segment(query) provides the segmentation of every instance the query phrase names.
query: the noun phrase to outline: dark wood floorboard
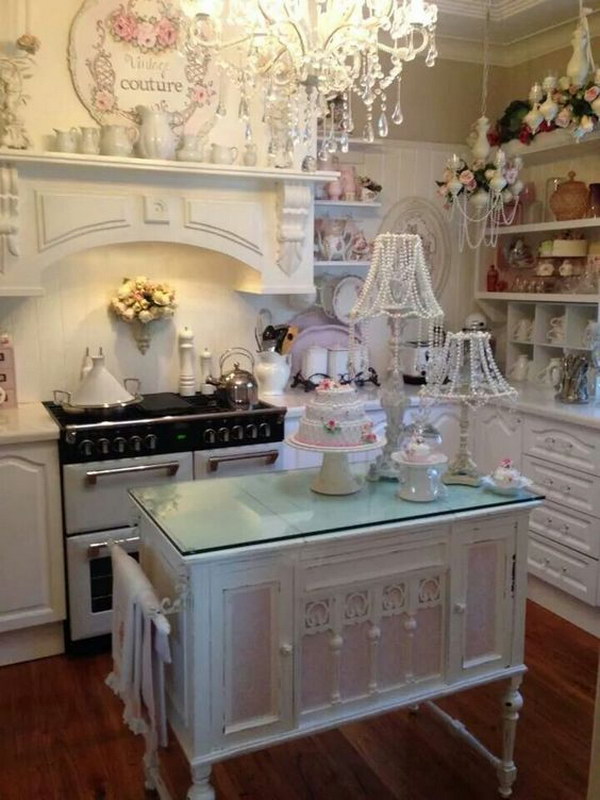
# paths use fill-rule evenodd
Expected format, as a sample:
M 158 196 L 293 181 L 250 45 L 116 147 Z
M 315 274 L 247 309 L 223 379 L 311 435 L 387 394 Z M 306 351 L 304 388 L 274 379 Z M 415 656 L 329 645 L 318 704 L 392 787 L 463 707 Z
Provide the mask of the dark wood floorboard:
M 0 800 L 141 800 L 154 796 L 144 792 L 141 769 L 142 741 L 127 730 L 121 720 L 122 706 L 103 682 L 111 664 L 108 655 L 75 659 L 56 657 L 0 669 Z M 214 780 L 219 800 L 490 800 L 497 797 L 495 776 L 488 765 L 442 726 L 425 708 L 416 713 L 396 712 L 230 760 L 214 768 Z M 599 641 L 532 603 L 528 604 L 526 658 L 529 670 L 524 683 L 525 706 L 518 729 L 516 759 L 520 771 L 514 794 L 515 800 L 585 800 Z M 445 710 L 460 718 L 489 746 L 498 750 L 500 685 L 491 685 L 450 697 L 440 703 Z M 184 800 L 189 782 L 187 763 L 174 741 L 162 755 L 164 776 L 175 800 Z

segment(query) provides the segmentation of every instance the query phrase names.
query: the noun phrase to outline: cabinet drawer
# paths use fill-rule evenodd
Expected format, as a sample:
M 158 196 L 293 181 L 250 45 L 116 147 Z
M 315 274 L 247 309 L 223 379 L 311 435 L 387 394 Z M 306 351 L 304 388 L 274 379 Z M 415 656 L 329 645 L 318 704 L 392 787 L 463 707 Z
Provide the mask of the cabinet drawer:
M 579 552 L 597 559 L 600 555 L 600 537 L 598 529 L 598 521 L 594 518 L 547 502 L 531 511 L 529 527 L 531 531 Z
M 588 557 L 539 537 L 534 534 L 530 534 L 528 565 L 530 573 L 591 605 L 596 605 L 598 576 L 598 562 Z
M 523 445 L 525 454 L 540 457 L 571 468 L 594 474 L 600 474 L 600 435 L 590 430 L 579 426 L 559 425 L 550 420 L 532 417 L 527 417 L 525 421 Z
M 598 477 L 578 472 L 535 458 L 526 455 L 523 460 L 523 472 L 533 480 L 535 489 L 546 496 L 550 500 L 575 510 L 596 516 L 600 516 L 600 481 Z

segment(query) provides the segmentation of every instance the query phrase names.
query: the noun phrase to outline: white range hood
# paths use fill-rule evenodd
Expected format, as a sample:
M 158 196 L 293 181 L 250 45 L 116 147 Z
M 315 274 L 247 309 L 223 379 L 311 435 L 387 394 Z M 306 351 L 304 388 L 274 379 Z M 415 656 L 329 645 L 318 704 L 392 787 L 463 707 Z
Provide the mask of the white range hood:
M 174 242 L 217 251 L 249 265 L 242 284 L 231 284 L 234 289 L 256 293 L 307 293 L 313 290 L 313 183 L 333 180 L 337 173 L 283 170 L 100 156 L 4 150 L 0 151 L 0 296 L 23 296 L 43 294 L 42 270 L 66 256 L 100 246 L 131 242 Z

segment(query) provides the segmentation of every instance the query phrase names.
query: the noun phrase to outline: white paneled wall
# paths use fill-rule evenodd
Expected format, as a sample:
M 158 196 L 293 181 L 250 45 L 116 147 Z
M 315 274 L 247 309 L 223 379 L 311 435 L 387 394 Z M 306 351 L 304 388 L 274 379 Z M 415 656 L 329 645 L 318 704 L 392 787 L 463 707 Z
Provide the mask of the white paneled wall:
M 144 392 L 176 389 L 178 372 L 177 329 L 187 325 L 195 331 L 197 351 L 206 344 L 214 354 L 234 345 L 254 348 L 253 331 L 257 311 L 264 307 L 271 309 L 275 323 L 288 321 L 296 312 L 289 307 L 285 297 L 246 295 L 231 290 L 233 273 L 246 267 L 217 253 L 188 247 L 155 243 L 126 245 L 101 248 L 68 258 L 47 269 L 43 277 L 44 297 L 24 299 L 0 298 L 0 327 L 14 334 L 17 362 L 18 397 L 22 402 L 50 398 L 53 388 L 75 388 L 85 347 L 103 346 L 109 368 L 119 377 L 141 377 Z M 434 180 L 442 172 L 450 147 L 395 142 L 367 153 L 363 151 L 351 154 L 360 174 L 367 174 L 383 183 L 381 219 L 398 200 L 413 195 L 438 200 Z M 172 283 L 177 290 L 178 308 L 174 321 L 154 322 L 151 348 L 145 355 L 139 353 L 128 326 L 112 317 L 107 310 L 111 295 L 124 277 L 142 274 Z M 448 280 L 441 301 L 447 313 L 449 327 L 459 326 L 470 305 L 471 278 L 468 269 L 469 253 L 462 256 L 453 251 Z M 375 325 L 370 342 L 374 364 L 380 372 L 386 365 L 386 325 Z M 379 223 L 374 221 L 375 232 Z

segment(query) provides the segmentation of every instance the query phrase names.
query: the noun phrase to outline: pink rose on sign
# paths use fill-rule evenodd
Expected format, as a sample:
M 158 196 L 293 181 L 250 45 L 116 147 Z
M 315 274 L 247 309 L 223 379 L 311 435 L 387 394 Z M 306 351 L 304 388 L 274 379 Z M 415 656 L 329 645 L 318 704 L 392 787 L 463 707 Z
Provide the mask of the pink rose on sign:
M 174 46 L 177 40 L 178 31 L 177 27 L 172 20 L 167 17 L 163 17 L 158 23 L 156 27 L 156 34 L 159 44 L 166 48 Z
M 203 84 L 199 84 L 194 87 L 191 93 L 191 98 L 196 104 L 200 105 L 204 104 L 208 99 L 208 95 L 207 88 Z
M 557 127 L 564 128 L 568 127 L 572 119 L 572 115 L 571 111 L 567 108 L 563 108 L 556 117 L 554 121 Z
M 474 191 L 477 187 L 477 183 L 475 179 L 474 177 L 466 186 L 467 191 Z
M 459 175 L 459 180 L 462 184 L 466 186 L 474 181 L 474 173 L 470 170 L 463 170 Z
M 106 112 L 112 110 L 115 104 L 115 97 L 111 92 L 104 90 L 99 90 L 94 93 L 93 101 L 96 108 L 100 111 Z
M 148 22 L 141 22 L 138 28 L 136 38 L 140 47 L 147 49 L 151 49 L 156 45 L 157 35 L 157 31 L 154 25 Z
M 124 13 L 118 13 L 112 17 L 112 32 L 115 37 L 128 42 L 133 40 L 136 36 L 137 32 L 137 19 L 132 15 Z
M 585 100 L 590 103 L 594 101 L 600 94 L 600 87 L 596 85 L 592 86 L 585 92 L 584 97 Z

